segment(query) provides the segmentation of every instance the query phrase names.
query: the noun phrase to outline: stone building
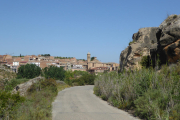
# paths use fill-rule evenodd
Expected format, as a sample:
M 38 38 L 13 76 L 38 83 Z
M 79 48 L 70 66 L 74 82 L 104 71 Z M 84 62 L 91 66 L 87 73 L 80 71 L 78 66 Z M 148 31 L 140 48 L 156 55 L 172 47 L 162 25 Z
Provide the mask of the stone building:
M 103 63 L 98 60 L 97 57 L 93 57 L 95 58 L 91 61 L 91 55 L 88 51 L 87 56 L 87 68 L 90 73 L 94 73 L 101 72 L 104 70 L 108 71 L 106 70 L 111 71 L 118 70 L 118 68 L 119 64 L 111 62 L 107 63 Z

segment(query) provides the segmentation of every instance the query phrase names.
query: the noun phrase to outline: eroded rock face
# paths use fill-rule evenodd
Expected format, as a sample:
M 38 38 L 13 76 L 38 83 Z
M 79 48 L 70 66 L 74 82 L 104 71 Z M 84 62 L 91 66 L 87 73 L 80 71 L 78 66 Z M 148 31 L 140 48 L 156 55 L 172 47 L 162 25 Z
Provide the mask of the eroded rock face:
M 126 69 L 133 68 L 131 69 L 137 68 L 141 68 L 140 62 L 142 57 L 145 56 L 150 56 L 150 57 L 154 64 L 155 64 L 157 58 L 157 54 L 159 55 L 159 59 L 160 59 L 162 63 L 166 63 L 168 61 L 169 63 L 173 63 L 177 62 L 180 58 L 180 15 L 170 15 L 166 20 L 161 23 L 159 27 L 142 28 L 136 33 L 132 36 L 134 42 L 121 52 L 120 57 L 120 71 L 124 70 L 122 69 Z
M 170 63 L 175 63 L 179 60 L 180 56 L 179 50 L 180 48 L 179 39 L 180 41 L 180 15 L 173 15 L 169 16 L 165 21 L 163 21 L 159 27 L 159 29 L 161 32 L 159 33 L 160 37 L 158 40 L 160 45 L 161 45 L 162 49 L 163 52 L 164 50 L 166 57 L 165 55 L 166 59 L 166 63 L 168 61 Z M 163 59 L 162 56 L 161 59 Z
M 156 32 L 158 29 L 158 27 L 152 27 L 148 28 L 141 28 L 137 33 L 133 34 L 132 38 L 134 42 L 130 45 L 123 51 L 121 52 L 120 57 L 120 71 L 122 71 L 125 67 L 125 69 L 132 68 L 132 69 L 137 68 L 139 69 L 141 67 L 139 63 L 139 61 L 141 61 L 142 56 L 146 56 L 150 55 L 150 49 L 154 49 L 157 48 L 157 43 Z

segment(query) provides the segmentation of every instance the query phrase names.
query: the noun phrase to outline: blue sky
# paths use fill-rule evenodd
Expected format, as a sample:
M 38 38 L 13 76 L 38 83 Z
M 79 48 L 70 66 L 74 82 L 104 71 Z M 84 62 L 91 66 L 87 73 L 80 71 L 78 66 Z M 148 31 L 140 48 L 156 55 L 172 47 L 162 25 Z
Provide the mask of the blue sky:
M 87 52 L 91 52 L 91 56 L 95 56 L 102 62 L 114 62 L 119 63 L 119 58 L 121 51 L 127 47 L 129 42 L 132 40 L 132 34 L 138 32 L 138 28 L 149 27 L 156 27 L 160 25 L 167 16 L 167 14 L 180 14 L 180 0 L 0 0 L 0 54 L 25 55 L 51 54 L 52 56 L 75 57 L 78 59 L 86 59 Z

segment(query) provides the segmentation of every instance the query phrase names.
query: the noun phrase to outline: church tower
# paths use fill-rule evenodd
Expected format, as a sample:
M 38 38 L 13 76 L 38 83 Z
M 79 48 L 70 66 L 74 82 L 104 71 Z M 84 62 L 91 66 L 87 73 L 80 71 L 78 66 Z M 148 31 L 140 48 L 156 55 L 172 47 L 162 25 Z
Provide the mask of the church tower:
M 89 52 L 88 51 L 87 56 L 87 62 L 90 62 L 91 57 L 90 59 L 91 54 Z

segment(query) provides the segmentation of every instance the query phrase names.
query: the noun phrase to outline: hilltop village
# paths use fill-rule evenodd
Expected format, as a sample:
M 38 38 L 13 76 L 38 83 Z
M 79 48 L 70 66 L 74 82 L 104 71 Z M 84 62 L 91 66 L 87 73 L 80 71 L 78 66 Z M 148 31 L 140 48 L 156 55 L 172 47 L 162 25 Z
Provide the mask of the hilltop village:
M 103 63 L 99 61 L 96 57 L 91 58 L 91 55 L 88 51 L 87 56 L 87 60 L 81 60 L 74 58 L 76 57 L 68 58 L 63 58 L 55 57 L 48 55 L 37 55 L 39 56 L 34 55 L 18 56 L 4 55 L 0 55 L 0 65 L 3 66 L 3 65 L 6 66 L 12 70 L 12 71 L 17 73 L 20 66 L 28 64 L 34 64 L 38 66 L 42 69 L 46 67 L 52 66 L 63 67 L 65 71 L 66 70 L 70 70 L 75 71 L 75 70 L 82 71 L 86 71 L 92 74 L 96 74 L 100 72 L 109 71 L 117 71 L 119 66 L 119 64 L 111 62 L 107 63 Z

